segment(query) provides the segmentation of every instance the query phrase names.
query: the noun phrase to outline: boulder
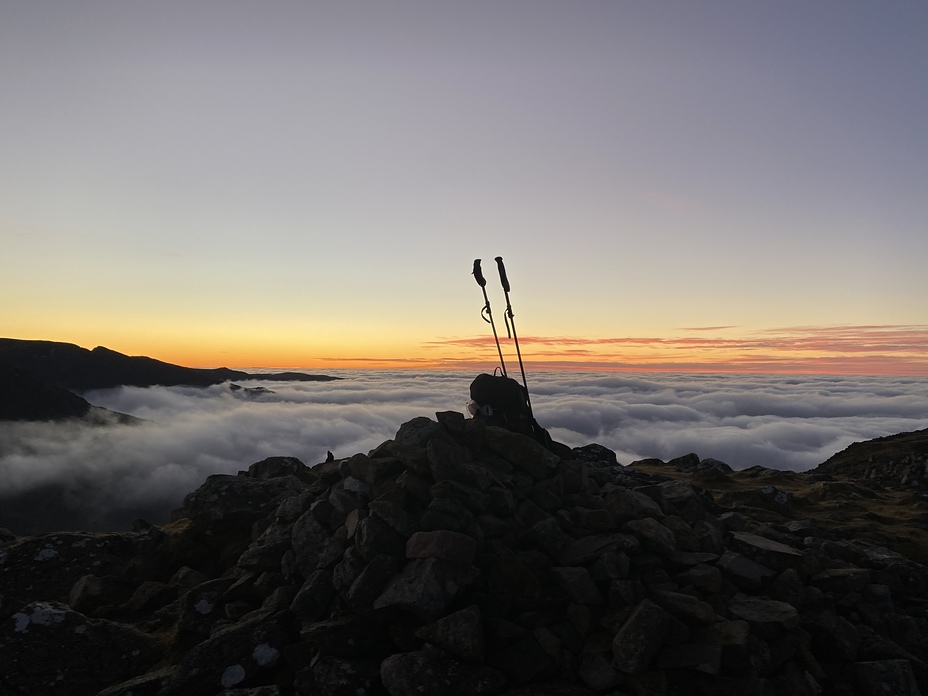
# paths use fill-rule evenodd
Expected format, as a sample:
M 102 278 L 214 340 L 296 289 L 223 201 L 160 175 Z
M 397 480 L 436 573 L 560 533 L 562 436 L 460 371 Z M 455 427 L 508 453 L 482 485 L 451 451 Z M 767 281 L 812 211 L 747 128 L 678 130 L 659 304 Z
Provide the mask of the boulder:
M 373 606 L 378 609 L 397 607 L 411 612 L 422 618 L 432 620 L 439 618 L 457 595 L 479 577 L 479 571 L 471 566 L 463 566 L 438 558 L 430 557 L 411 560 L 375 601 Z
M 66 692 L 75 696 L 92 695 L 107 687 L 144 673 L 161 657 L 159 647 L 154 638 L 129 626 L 104 620 L 90 619 L 63 604 L 51 602 L 33 602 L 19 609 L 0 625 L 0 671 L 3 686 L 14 693 L 33 694 Z
M 613 666 L 625 673 L 635 675 L 645 671 L 663 646 L 672 624 L 670 615 L 660 607 L 646 599 L 640 602 L 615 635 L 612 642 Z
M 441 694 L 449 696 L 495 696 L 503 691 L 507 683 L 506 677 L 495 669 L 458 660 L 436 650 L 422 650 L 414 652 L 393 655 L 382 661 L 380 671 L 383 684 L 390 696 L 420 696 L 424 694 Z

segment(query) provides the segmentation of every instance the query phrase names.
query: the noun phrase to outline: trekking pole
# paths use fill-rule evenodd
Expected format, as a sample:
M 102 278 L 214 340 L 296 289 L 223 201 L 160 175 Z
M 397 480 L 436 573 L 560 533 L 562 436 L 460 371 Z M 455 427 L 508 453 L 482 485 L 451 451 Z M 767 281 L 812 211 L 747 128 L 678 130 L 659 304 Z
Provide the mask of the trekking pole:
M 501 282 L 504 292 L 507 306 L 505 316 L 507 327 L 507 331 L 511 329 L 511 334 L 514 341 L 526 395 L 526 399 L 530 414 L 532 410 L 527 386 L 524 367 L 519 346 L 509 294 L 510 290 L 510 286 L 503 261 L 502 257 L 498 255 L 495 259 L 497 263 Z
M 499 340 L 493 319 L 489 301 L 486 289 L 486 281 L 482 274 L 481 267 L 481 259 L 475 259 L 472 273 L 482 290 L 485 301 L 485 305 L 481 312 L 482 318 L 490 324 L 492 328 L 493 334 L 500 359 L 500 363 L 503 375 L 508 377 Z

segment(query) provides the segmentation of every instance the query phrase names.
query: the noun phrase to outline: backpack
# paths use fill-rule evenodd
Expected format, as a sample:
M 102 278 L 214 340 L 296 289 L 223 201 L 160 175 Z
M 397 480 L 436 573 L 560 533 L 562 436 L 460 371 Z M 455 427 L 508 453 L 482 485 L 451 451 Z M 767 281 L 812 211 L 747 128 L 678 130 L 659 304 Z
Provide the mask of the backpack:
M 471 403 L 469 409 L 473 416 L 485 419 L 488 425 L 500 426 L 512 431 L 528 435 L 548 448 L 552 441 L 549 434 L 535 421 L 530 407 L 527 390 L 517 381 L 504 375 L 492 375 L 484 373 L 477 376 L 470 386 Z

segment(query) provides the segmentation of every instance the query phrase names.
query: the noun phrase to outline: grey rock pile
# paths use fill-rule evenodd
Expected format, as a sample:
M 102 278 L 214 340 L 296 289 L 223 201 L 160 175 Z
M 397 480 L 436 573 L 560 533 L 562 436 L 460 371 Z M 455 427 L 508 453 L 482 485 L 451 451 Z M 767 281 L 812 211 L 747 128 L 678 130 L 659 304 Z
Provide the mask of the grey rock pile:
M 72 533 L 0 540 L 0 693 L 120 696 L 404 696 L 635 695 L 776 696 L 928 694 L 928 569 L 880 547 L 830 534 L 805 522 L 763 523 L 717 505 L 711 492 L 692 483 L 617 466 L 614 453 L 596 444 L 557 455 L 524 436 L 446 412 L 404 423 L 394 438 L 368 453 L 309 467 L 294 458 L 276 457 L 255 464 L 238 475 L 212 475 L 161 528 L 139 522 L 132 533 L 99 535 Z M 720 471 L 724 464 L 704 459 L 706 470 Z

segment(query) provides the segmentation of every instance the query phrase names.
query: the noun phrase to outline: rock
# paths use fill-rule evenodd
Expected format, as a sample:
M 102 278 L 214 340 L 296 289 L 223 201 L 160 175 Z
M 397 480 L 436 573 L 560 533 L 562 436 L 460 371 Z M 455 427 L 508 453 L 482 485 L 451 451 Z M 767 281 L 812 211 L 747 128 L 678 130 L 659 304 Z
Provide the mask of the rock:
M 720 569 L 714 566 L 705 564 L 699 564 L 682 572 L 675 577 L 676 582 L 683 587 L 692 586 L 693 588 L 706 594 L 713 595 L 719 593 L 722 588 L 722 575 Z
M 763 637 L 778 636 L 784 632 L 799 627 L 799 616 L 795 607 L 784 602 L 742 595 L 737 595 L 728 604 L 728 611 L 735 617 L 748 622 L 754 628 L 760 631 Z
M 664 513 L 655 501 L 642 493 L 635 491 L 617 487 L 609 491 L 604 499 L 605 508 L 610 512 L 619 523 L 644 517 L 652 517 L 659 519 L 665 517 Z
M 773 570 L 755 562 L 743 555 L 732 551 L 726 551 L 716 564 L 734 583 L 747 590 L 759 591 L 775 578 L 776 574 Z
M 882 660 L 876 661 L 855 663 L 855 675 L 857 679 L 857 693 L 861 696 L 884 696 L 888 694 L 903 696 L 917 696 L 921 693 L 915 679 L 911 664 L 908 660 Z
M 617 460 L 615 452 L 601 445 L 593 443 L 582 447 L 573 448 L 572 451 L 576 459 L 591 464 L 609 467 L 617 465 Z
M 133 546 L 138 535 L 71 533 L 60 533 L 38 537 L 19 538 L 0 552 L 0 596 L 14 597 L 22 604 L 35 600 L 62 599 L 67 598 L 77 582 L 84 576 L 92 575 L 96 577 L 118 573 L 121 563 L 120 558 L 133 554 Z
M 383 457 L 371 458 L 360 453 L 347 460 L 346 464 L 351 476 L 365 483 L 371 488 L 382 482 L 395 477 L 405 470 L 403 463 L 395 457 Z
M 401 536 L 407 539 L 415 533 L 418 529 L 418 524 L 411 515 L 398 505 L 389 500 L 379 499 L 371 502 L 368 506 L 371 514 L 377 517 L 384 522 Z
M 823 591 L 840 595 L 845 595 L 852 592 L 857 593 L 863 593 L 870 585 L 872 573 L 869 569 L 851 568 L 839 568 L 822 571 L 811 578 L 810 583 Z
M 444 426 L 426 417 L 417 417 L 401 425 L 394 439 L 394 443 L 399 446 L 426 448 L 430 440 L 444 441 L 453 445 L 454 443 Z
M 442 559 L 432 557 L 421 559 L 416 559 L 407 564 L 399 576 L 392 581 L 374 603 L 374 608 L 398 607 L 410 611 L 424 619 L 433 620 L 440 617 L 454 598 L 477 578 L 479 571 L 472 567 L 463 567 Z
M 596 652 L 587 652 L 582 655 L 578 671 L 582 682 L 595 691 L 603 691 L 613 688 L 621 682 L 621 675 L 612 666 L 610 662 L 603 654 Z
M 374 602 L 381 594 L 390 580 L 398 573 L 400 566 L 399 560 L 394 557 L 383 554 L 376 554 L 351 584 L 346 594 L 345 600 L 352 610 L 360 614 L 364 614 L 372 612 L 374 608 Z
M 406 548 L 406 539 L 377 516 L 369 516 L 360 521 L 357 529 L 355 543 L 362 558 L 369 561 L 378 555 L 384 554 L 400 559 L 405 556 Z
M 645 548 L 661 555 L 671 555 L 676 549 L 676 538 L 673 532 L 653 518 L 644 518 L 627 521 L 622 527 L 623 532 L 634 534 L 641 542 Z
M 99 692 L 96 696 L 156 696 L 161 689 L 164 683 L 172 677 L 175 671 L 173 665 L 157 669 L 137 677 L 132 678 L 121 683 L 106 688 Z
M 420 526 L 425 531 L 447 530 L 458 532 L 463 532 L 474 518 L 473 513 L 462 503 L 454 499 L 445 497 L 432 498 L 421 518 Z
M 580 567 L 552 567 L 549 572 L 557 584 L 574 603 L 594 605 L 603 603 L 604 599 L 587 569 Z
M 381 679 L 390 696 L 420 696 L 424 694 L 441 694 L 449 696 L 493 696 L 502 692 L 507 682 L 506 677 L 494 669 L 457 660 L 434 650 L 424 650 L 415 652 L 392 655 L 381 663 Z
M 69 592 L 68 603 L 73 610 L 86 614 L 92 614 L 95 609 L 104 604 L 120 604 L 128 598 L 132 588 L 126 581 L 114 576 L 105 576 L 101 577 L 91 574 L 80 577 Z
M 191 589 L 205 582 L 209 579 L 206 575 L 201 572 L 186 566 L 181 566 L 171 577 L 167 584 L 173 587 Z
M 527 436 L 512 432 L 502 428 L 493 426 L 486 429 L 486 445 L 492 451 L 498 454 L 516 469 L 525 472 L 537 481 L 547 478 L 555 473 L 560 459 L 541 445 Z
M 271 478 L 266 480 L 222 474 L 216 474 L 208 477 L 202 486 L 185 497 L 182 507 L 172 512 L 172 520 L 188 519 L 206 529 L 220 530 L 225 534 L 249 529 L 253 523 L 276 508 L 283 499 L 302 493 L 308 486 L 293 475 Z
M 466 506 L 473 514 L 478 515 L 486 512 L 492 499 L 477 488 L 452 480 L 443 480 L 433 485 L 428 493 L 434 498 L 446 498 L 455 500 Z
M 858 629 L 846 619 L 837 615 L 830 611 L 826 610 L 819 612 L 805 612 L 800 618 L 801 627 L 810 634 L 812 651 L 826 662 L 854 662 L 857 658 L 861 645 L 861 637 Z
M 364 617 L 348 615 L 335 619 L 326 620 L 304 625 L 300 632 L 301 639 L 314 646 L 323 654 L 346 658 L 360 658 L 369 654 L 372 649 L 382 644 L 388 638 L 385 628 L 378 623 L 370 621 Z
M 662 669 L 673 670 L 684 668 L 690 668 L 705 674 L 718 675 L 722 668 L 722 646 L 717 644 L 701 644 L 668 645 L 661 651 L 657 660 L 657 666 Z
M 270 457 L 249 466 L 246 476 L 263 480 L 286 476 L 291 476 L 302 477 L 306 476 L 308 469 L 304 463 L 295 457 Z
M 446 530 L 438 530 L 429 532 L 418 532 L 412 535 L 406 543 L 405 556 L 410 559 L 421 558 L 437 558 L 461 565 L 467 566 L 472 564 L 475 558 L 477 546 L 476 540 L 466 535 Z
M 654 601 L 672 615 L 685 623 L 695 625 L 707 625 L 714 622 L 718 619 L 715 611 L 711 605 L 691 595 L 665 590 L 654 590 L 653 595 Z
M 336 591 L 333 583 L 332 572 L 320 568 L 311 574 L 304 583 L 292 600 L 290 609 L 301 623 L 312 623 L 328 616 Z
M 542 593 L 541 585 L 531 569 L 510 549 L 504 549 L 487 572 L 487 585 L 491 592 L 525 597 L 530 600 L 538 599 Z
M 274 524 L 268 527 L 263 534 L 248 547 L 241 555 L 236 564 L 240 568 L 247 571 L 271 571 L 275 572 L 280 570 L 283 556 L 291 547 L 291 526 L 283 526 Z
M 414 635 L 440 648 L 459 659 L 476 664 L 484 664 L 485 654 L 483 624 L 480 609 L 476 606 L 472 606 L 441 618 L 418 629 Z
M 534 681 L 539 681 L 543 683 L 550 680 L 554 673 L 555 664 L 534 635 L 527 635 L 513 642 L 492 646 L 488 651 L 487 660 L 489 664 L 502 672 L 513 682 L 517 684 L 524 684 Z
M 316 694 L 328 696 L 355 696 L 371 693 L 381 693 L 380 660 L 375 658 L 351 659 L 322 654 L 306 671 L 310 684 L 298 684 L 297 694 Z
M 155 581 L 145 581 L 136 588 L 130 598 L 120 607 L 131 615 L 154 611 L 177 599 L 178 593 L 178 587 Z
M 176 672 L 164 686 L 158 696 L 197 696 L 243 685 L 264 673 L 273 672 L 282 660 L 283 649 L 291 642 L 283 615 L 271 618 L 259 617 L 229 626 L 212 634 L 208 639 L 192 648 L 181 661 Z
M 735 531 L 731 533 L 733 550 L 741 553 L 759 564 L 776 571 L 782 571 L 788 568 L 794 568 L 801 564 L 803 559 L 803 554 L 790 546 L 751 533 Z
M 671 618 L 669 614 L 653 602 L 646 599 L 641 601 L 616 634 L 612 642 L 613 666 L 628 674 L 639 674 L 646 670 L 663 645 L 671 626 Z
M 107 687 L 144 673 L 159 657 L 157 642 L 150 636 L 131 627 L 109 621 L 90 619 L 62 604 L 50 602 L 34 602 L 23 607 L 0 625 L 0 673 L 4 687 L 18 693 L 33 694 L 66 692 L 75 696 L 92 695 Z
M 178 624 L 180 629 L 205 636 L 209 635 L 216 624 L 226 618 L 223 609 L 227 600 L 226 592 L 235 581 L 231 578 L 221 578 L 214 580 L 208 581 L 190 591 L 183 597 L 182 606 L 182 611 Z
M 291 533 L 291 546 L 295 554 L 295 562 L 299 571 L 304 578 L 309 578 L 320 565 L 320 558 L 330 543 L 331 537 L 330 533 L 320 524 L 311 509 L 300 516 L 293 526 Z M 325 562 L 321 564 L 323 568 L 329 567 L 329 563 Z
M 633 535 L 617 533 L 608 535 L 594 535 L 582 538 L 572 542 L 559 553 L 557 559 L 561 566 L 584 565 L 593 561 L 604 553 L 620 551 L 620 552 L 633 553 L 639 551 L 640 543 Z

